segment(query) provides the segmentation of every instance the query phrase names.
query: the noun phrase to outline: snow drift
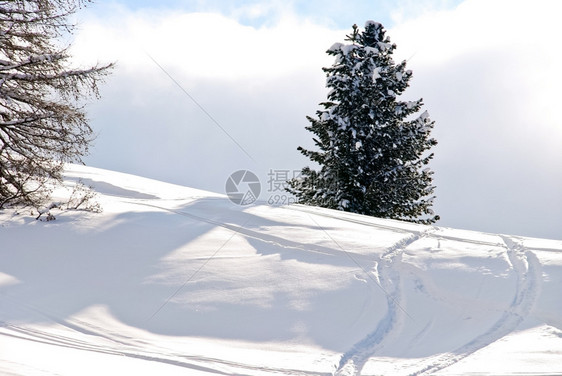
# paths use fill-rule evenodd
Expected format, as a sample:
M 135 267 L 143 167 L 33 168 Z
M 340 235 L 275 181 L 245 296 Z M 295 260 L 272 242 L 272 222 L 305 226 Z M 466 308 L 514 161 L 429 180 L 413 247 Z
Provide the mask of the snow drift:
M 94 186 L 104 210 L 102 214 L 79 211 L 55 212 L 56 221 L 39 222 L 27 211 L 0 211 L 0 375 L 92 375 L 109 374 L 180 375 L 360 375 L 489 374 L 562 374 L 562 241 L 472 232 L 393 221 L 304 206 L 271 207 L 266 205 L 236 206 L 224 196 L 105 170 L 69 165 L 64 183 L 71 188 L 79 179 Z

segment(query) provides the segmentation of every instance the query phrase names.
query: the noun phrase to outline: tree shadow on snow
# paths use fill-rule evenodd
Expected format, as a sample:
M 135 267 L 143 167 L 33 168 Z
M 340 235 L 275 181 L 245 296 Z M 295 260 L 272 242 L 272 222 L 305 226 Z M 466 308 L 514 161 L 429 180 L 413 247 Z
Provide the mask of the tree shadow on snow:
M 148 210 L 132 211 L 116 215 L 109 223 L 96 229 L 83 229 L 68 222 L 38 223 L 12 228 L 0 251 L 1 257 L 0 272 L 11 277 L 14 283 L 0 285 L 0 321 L 11 323 L 50 323 L 55 321 L 71 327 L 72 317 L 93 306 L 104 306 L 116 318 L 127 325 L 164 335 L 206 337 L 247 341 L 285 341 L 313 343 L 336 351 L 343 351 L 362 335 L 359 327 L 355 336 L 346 333 L 356 323 L 357 317 L 349 315 L 349 305 L 360 306 L 369 301 L 372 287 L 354 277 L 357 266 L 337 248 L 304 243 L 292 238 L 294 223 L 268 219 L 221 199 L 204 198 L 182 206 L 169 208 L 160 200 L 136 200 Z M 327 231 L 312 224 L 299 226 L 299 231 Z

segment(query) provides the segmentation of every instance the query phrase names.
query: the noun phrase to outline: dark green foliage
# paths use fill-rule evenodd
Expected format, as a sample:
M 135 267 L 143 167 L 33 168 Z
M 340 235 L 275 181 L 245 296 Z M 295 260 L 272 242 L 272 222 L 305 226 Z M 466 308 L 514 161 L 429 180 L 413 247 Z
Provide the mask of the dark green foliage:
M 426 166 L 434 155 L 425 153 L 438 142 L 429 136 L 434 124 L 426 112 L 419 113 L 423 104 L 421 99 L 416 101 L 402 101 L 397 99 L 409 85 L 413 73 L 406 69 L 406 61 L 396 65 L 391 57 L 396 47 L 385 34 L 382 24 L 368 21 L 363 32 L 354 24 L 352 34 L 347 36 L 348 44 L 335 43 L 326 53 L 335 57 L 335 63 L 330 68 L 323 68 L 327 76 L 327 86 L 330 90 L 326 102 L 321 103 L 322 109 L 317 111 L 316 117 L 308 117 L 310 125 L 305 128 L 314 134 L 314 142 L 319 150 L 309 150 L 299 147 L 300 152 L 320 166 L 320 170 L 304 167 L 300 178 L 291 180 L 288 189 L 301 203 L 386 218 L 391 218 L 424 223 L 433 223 L 439 219 L 431 209 L 433 198 L 432 171 Z

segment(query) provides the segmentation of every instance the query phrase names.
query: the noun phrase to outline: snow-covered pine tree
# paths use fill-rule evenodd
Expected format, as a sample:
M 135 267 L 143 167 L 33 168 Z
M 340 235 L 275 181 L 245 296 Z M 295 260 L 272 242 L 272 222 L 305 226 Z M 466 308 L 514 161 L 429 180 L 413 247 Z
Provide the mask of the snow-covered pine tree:
M 425 111 L 418 115 L 423 104 L 421 99 L 414 101 L 402 101 L 398 99 L 409 85 L 413 73 L 406 69 L 406 60 L 397 65 L 391 57 L 396 47 L 385 34 L 385 30 L 380 23 L 368 21 L 362 32 L 355 24 L 351 34 L 346 37 L 347 44 L 336 43 L 326 52 L 336 59 L 330 68 L 323 68 L 327 76 L 328 100 L 320 104 L 323 108 L 317 111 L 317 118 L 307 117 L 311 124 L 305 128 L 315 135 L 313 139 L 319 150 L 309 150 L 299 147 L 299 151 L 321 167 L 318 171 L 308 167 L 303 168 L 300 177 L 289 181 L 288 191 L 295 195 L 299 203 L 336 209 L 379 217 L 397 219 L 429 224 L 440 219 L 431 209 L 433 198 L 432 171 L 427 166 L 433 155 L 426 152 L 438 142 L 429 136 L 434 124 Z

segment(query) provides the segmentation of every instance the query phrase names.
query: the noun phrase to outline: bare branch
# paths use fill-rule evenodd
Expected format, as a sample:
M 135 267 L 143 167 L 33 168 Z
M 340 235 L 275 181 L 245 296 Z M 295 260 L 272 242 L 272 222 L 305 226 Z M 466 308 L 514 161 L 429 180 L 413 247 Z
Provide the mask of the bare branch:
M 89 1 L 79 0 L 13 0 L 0 2 L 0 208 L 14 204 L 39 205 L 48 193 L 47 184 L 50 180 L 60 181 L 63 161 L 79 161 L 87 152 L 93 133 L 87 121 L 83 102 L 91 97 L 99 97 L 98 85 L 111 69 L 113 64 L 89 67 L 85 69 L 69 68 L 68 62 L 71 58 L 68 48 L 57 47 L 56 38 L 73 32 L 75 26 L 69 22 L 69 16 Z

